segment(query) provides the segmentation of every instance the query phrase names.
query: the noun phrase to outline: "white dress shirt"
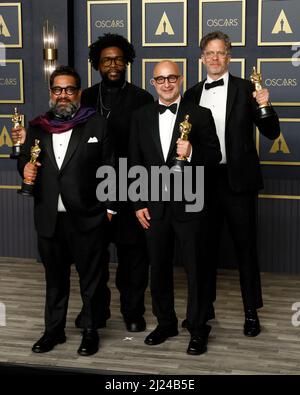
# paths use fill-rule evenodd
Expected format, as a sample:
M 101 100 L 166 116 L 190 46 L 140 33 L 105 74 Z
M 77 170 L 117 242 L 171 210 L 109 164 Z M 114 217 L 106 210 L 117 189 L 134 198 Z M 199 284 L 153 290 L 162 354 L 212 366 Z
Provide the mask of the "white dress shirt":
M 70 130 L 62 133 L 53 133 L 52 136 L 53 149 L 57 165 L 59 169 L 60 169 L 64 160 L 67 149 L 72 132 L 73 129 Z M 66 209 L 62 201 L 61 196 L 59 193 L 58 200 L 58 211 L 61 212 L 66 212 Z
M 226 111 L 227 98 L 229 73 L 227 71 L 223 76 L 218 79 L 224 78 L 224 85 L 215 87 L 208 90 L 207 91 L 203 85 L 202 93 L 200 101 L 200 105 L 207 108 L 211 110 L 215 122 L 217 134 L 220 142 L 221 151 L 222 155 L 222 159 L 220 163 L 227 163 L 226 155 L 225 142 Z M 208 75 L 206 82 L 210 83 L 214 81 Z
M 71 130 L 58 134 L 53 133 L 52 137 L 53 149 L 57 165 L 59 169 L 60 169 L 64 160 L 65 156 L 71 136 L 72 132 L 72 128 Z M 62 201 L 61 196 L 59 193 L 58 200 L 58 212 L 66 212 L 66 209 Z M 113 214 L 113 215 L 117 213 L 116 211 L 111 210 L 107 210 L 107 212 Z
M 161 144 L 164 157 L 165 161 L 166 161 L 168 154 L 171 142 L 174 127 L 176 119 L 179 106 L 180 105 L 181 97 L 179 96 L 177 100 L 170 104 L 177 103 L 177 109 L 175 114 L 173 114 L 170 110 L 166 110 L 163 114 L 159 114 L 159 131 Z M 162 103 L 159 99 L 159 104 L 165 105 L 166 104 Z

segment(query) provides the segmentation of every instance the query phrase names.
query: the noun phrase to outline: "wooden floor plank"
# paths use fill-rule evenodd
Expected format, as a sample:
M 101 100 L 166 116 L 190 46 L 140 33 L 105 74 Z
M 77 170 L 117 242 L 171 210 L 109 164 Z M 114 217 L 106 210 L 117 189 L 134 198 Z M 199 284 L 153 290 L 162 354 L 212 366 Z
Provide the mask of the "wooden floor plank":
M 186 330 L 180 328 L 180 335 L 169 340 L 159 346 L 148 346 L 144 344 L 144 337 L 157 325 L 151 311 L 151 301 L 148 289 L 146 297 L 147 310 L 145 315 L 147 322 L 147 331 L 142 333 L 132 333 L 126 332 L 119 309 L 119 295 L 114 285 L 115 265 L 111 264 L 112 316 L 105 328 L 100 330 L 100 349 L 96 355 L 89 357 L 81 357 L 76 352 L 80 342 L 80 331 L 74 327 L 74 321 L 81 305 L 78 287 L 78 277 L 73 267 L 72 274 L 71 293 L 66 332 L 68 342 L 58 346 L 51 352 L 39 355 L 31 352 L 32 344 L 40 337 L 43 330 L 44 286 L 44 272 L 41 264 L 28 260 L 17 260 L 0 258 L 0 302 L 6 306 L 6 326 L 0 326 L 0 362 L 65 368 L 88 369 L 104 372 L 116 372 L 150 374 L 189 374 L 193 375 L 210 374 L 285 374 L 293 375 L 300 374 L 300 326 L 294 327 L 291 321 L 293 304 L 300 301 L 300 276 L 294 276 L 263 273 L 262 278 L 264 301 L 264 307 L 259 313 L 263 332 L 257 338 L 248 338 L 243 335 L 243 312 L 237 271 L 220 270 L 218 277 L 218 286 L 217 301 L 215 306 L 216 318 L 210 322 L 212 326 L 207 353 L 200 356 L 191 356 L 186 354 L 189 336 Z M 180 324 L 185 315 L 186 291 L 185 275 L 181 268 L 175 268 L 176 309 Z

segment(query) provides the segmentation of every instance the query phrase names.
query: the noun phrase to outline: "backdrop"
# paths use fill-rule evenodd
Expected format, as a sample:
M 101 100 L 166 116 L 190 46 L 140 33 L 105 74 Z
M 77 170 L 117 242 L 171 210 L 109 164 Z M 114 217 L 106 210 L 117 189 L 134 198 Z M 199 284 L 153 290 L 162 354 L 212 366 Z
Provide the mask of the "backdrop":
M 35 0 L 10 3 L 0 1 L 0 125 L 0 256 L 33 258 L 37 256 L 35 232 L 33 224 L 32 200 L 18 196 L 16 192 L 21 180 L 17 174 L 15 161 L 8 158 L 11 148 L 10 130 L 12 114 L 15 106 L 24 116 L 26 125 L 35 115 L 47 111 L 48 93 L 43 71 L 43 49 L 42 30 L 46 20 L 57 29 L 58 64 L 69 64 L 75 66 L 81 75 L 84 88 L 100 80 L 98 73 L 91 71 L 88 62 L 88 45 L 103 33 L 114 32 L 125 35 L 135 46 L 137 57 L 129 72 L 128 78 L 134 83 L 151 91 L 149 81 L 153 65 L 161 59 L 169 58 L 177 60 L 185 77 L 184 90 L 206 76 L 201 68 L 199 43 L 203 34 L 218 29 L 229 34 L 233 42 L 231 73 L 249 78 L 254 65 L 261 71 L 264 85 L 270 89 L 272 101 L 281 119 L 281 137 L 272 143 L 254 134 L 264 173 L 265 187 L 259 196 L 257 216 L 260 264 L 263 271 L 295 273 L 300 273 L 300 189 L 299 176 L 300 154 L 299 114 L 300 98 L 299 92 L 300 70 L 299 64 L 300 34 L 300 25 L 297 20 L 300 14 L 300 2 L 296 0 L 230 0 L 226 1 L 212 0 L 117 0 L 113 1 L 55 0 L 44 2 Z M 231 240 L 225 228 L 219 266 L 234 267 L 236 262 Z

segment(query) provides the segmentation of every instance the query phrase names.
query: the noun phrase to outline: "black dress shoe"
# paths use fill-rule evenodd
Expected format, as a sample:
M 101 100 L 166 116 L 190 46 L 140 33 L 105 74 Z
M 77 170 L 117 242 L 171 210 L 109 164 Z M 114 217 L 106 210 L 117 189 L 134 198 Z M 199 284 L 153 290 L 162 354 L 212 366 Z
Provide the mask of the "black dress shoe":
M 32 347 L 32 351 L 36 353 L 43 353 L 51 351 L 57 344 L 62 344 L 66 342 L 66 337 L 64 332 L 63 332 L 56 334 L 50 334 L 46 332 Z
M 99 336 L 97 330 L 93 329 L 84 329 L 83 333 L 82 334 L 82 340 L 79 348 L 77 352 L 82 356 L 87 356 L 95 354 L 98 351 L 99 347 Z
M 204 335 L 202 336 L 192 336 L 187 349 L 187 353 L 190 355 L 199 355 L 204 353 L 207 351 L 208 335 Z
M 258 335 L 259 334 L 261 330 L 260 328 L 260 324 L 258 316 L 256 310 L 247 310 L 245 313 L 244 333 L 245 336 L 254 337 Z
M 79 313 L 76 318 L 75 321 L 75 326 L 76 328 L 80 328 L 83 329 L 84 327 L 81 322 L 81 313 Z M 104 321 L 100 321 L 97 326 L 98 329 L 103 328 L 107 327 L 106 326 L 106 320 L 102 320 Z
M 155 330 L 150 333 L 145 339 L 145 344 L 150 345 L 157 345 L 162 343 L 166 341 L 169 337 L 173 337 L 178 335 L 178 331 L 177 328 L 171 329 L 160 328 L 159 325 Z
M 124 319 L 126 327 L 129 332 L 140 332 L 145 331 L 146 327 L 146 322 L 144 318 L 143 317 L 139 317 L 141 318 L 134 320 Z

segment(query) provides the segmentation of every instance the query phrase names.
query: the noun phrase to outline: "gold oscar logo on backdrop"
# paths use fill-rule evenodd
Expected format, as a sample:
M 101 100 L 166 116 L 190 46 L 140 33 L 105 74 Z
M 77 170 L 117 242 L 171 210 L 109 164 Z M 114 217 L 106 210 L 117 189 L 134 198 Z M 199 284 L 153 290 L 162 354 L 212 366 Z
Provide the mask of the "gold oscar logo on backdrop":
M 274 142 L 269 153 L 275 154 L 276 153 L 281 152 L 285 154 L 290 154 L 290 151 L 286 142 L 284 138 L 282 133 L 280 133 L 280 135 Z
M 4 20 L 3 16 L 0 13 L 0 36 L 9 37 L 11 37 L 10 33 Z
M 286 34 L 292 34 L 293 32 L 290 25 L 286 15 L 283 9 L 282 9 L 273 28 L 272 33 L 273 34 L 285 33 Z
M 9 133 L 8 132 L 6 126 L 4 126 L 1 132 L 0 137 L 0 147 L 1 147 L 5 146 L 12 147 L 13 144 Z
M 175 34 L 166 12 L 164 12 L 162 17 L 156 30 L 155 35 L 163 35 L 161 34 L 173 35 Z

